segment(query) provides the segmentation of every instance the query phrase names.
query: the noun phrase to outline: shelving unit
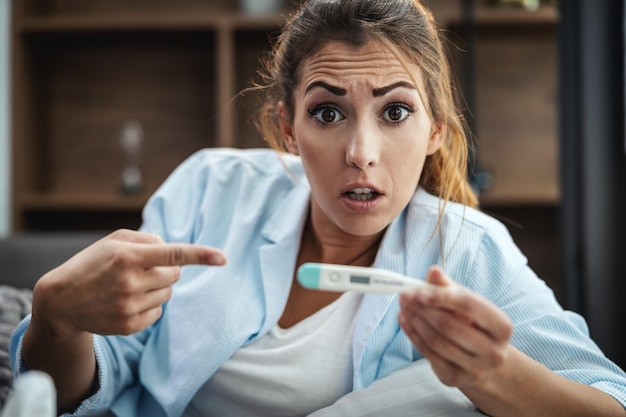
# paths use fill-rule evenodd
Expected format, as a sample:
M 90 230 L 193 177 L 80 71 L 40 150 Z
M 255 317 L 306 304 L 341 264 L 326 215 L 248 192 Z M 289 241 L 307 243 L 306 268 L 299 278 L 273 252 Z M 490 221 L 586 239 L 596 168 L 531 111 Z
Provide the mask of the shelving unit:
M 279 15 L 248 16 L 236 12 L 237 2 L 188 0 L 173 3 L 166 0 L 135 1 L 115 0 L 22 0 L 13 4 L 12 30 L 13 192 L 13 230 L 54 230 L 136 228 L 140 223 L 140 212 L 147 199 L 174 168 L 197 149 L 215 146 L 256 147 L 265 145 L 252 127 L 246 125 L 254 96 L 238 97 L 237 93 L 244 88 L 257 69 L 259 54 L 268 48 L 270 40 L 284 19 Z M 119 137 L 124 124 L 131 120 L 139 122 L 144 131 L 141 166 L 143 186 L 139 193 L 127 194 L 121 188 L 121 177 L 125 161 Z
M 141 209 L 149 196 L 180 162 L 199 148 L 216 146 L 249 147 L 266 146 L 248 121 L 254 108 L 255 96 L 240 97 L 236 94 L 248 85 L 258 67 L 258 60 L 285 18 L 278 14 L 252 16 L 238 13 L 238 2 L 194 0 L 22 0 L 13 2 L 12 33 L 13 192 L 12 207 L 14 230 L 138 227 Z M 558 201 L 555 61 L 556 53 L 555 27 L 558 19 L 555 9 L 547 7 L 534 12 L 505 8 L 491 8 L 476 0 L 475 19 L 477 27 L 476 62 L 476 124 L 478 131 L 478 163 L 493 174 L 493 186 L 482 194 L 481 201 L 486 207 L 536 205 L 554 206 Z M 120 184 L 124 158 L 119 141 L 122 126 L 131 119 L 142 123 L 144 134 L 142 170 L 145 185 L 139 194 L 123 194 Z M 461 0 L 431 0 L 429 5 L 448 36 L 457 78 L 462 73 Z

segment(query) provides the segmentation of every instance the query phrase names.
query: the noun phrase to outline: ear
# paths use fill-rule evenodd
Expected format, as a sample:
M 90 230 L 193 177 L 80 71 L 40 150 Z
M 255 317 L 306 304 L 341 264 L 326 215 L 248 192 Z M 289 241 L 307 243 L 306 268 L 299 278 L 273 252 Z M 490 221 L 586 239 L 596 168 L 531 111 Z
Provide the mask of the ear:
M 280 101 L 278 104 L 278 118 L 280 131 L 282 135 L 285 146 L 289 152 L 295 155 L 299 155 L 299 151 L 296 140 L 294 136 L 294 130 L 287 113 L 284 102 Z
M 435 124 L 432 130 L 427 149 L 427 155 L 431 155 L 435 153 L 441 146 L 446 135 L 447 131 L 447 126 L 444 124 Z

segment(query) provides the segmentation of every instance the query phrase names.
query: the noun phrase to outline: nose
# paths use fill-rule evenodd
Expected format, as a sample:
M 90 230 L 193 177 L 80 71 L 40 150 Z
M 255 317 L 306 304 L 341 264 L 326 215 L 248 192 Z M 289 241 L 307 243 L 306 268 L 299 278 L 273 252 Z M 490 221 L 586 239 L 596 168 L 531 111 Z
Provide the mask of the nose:
M 376 166 L 379 162 L 381 147 L 381 139 L 378 133 L 374 127 L 361 123 L 356 128 L 353 132 L 346 146 L 346 161 L 347 165 L 361 169 Z

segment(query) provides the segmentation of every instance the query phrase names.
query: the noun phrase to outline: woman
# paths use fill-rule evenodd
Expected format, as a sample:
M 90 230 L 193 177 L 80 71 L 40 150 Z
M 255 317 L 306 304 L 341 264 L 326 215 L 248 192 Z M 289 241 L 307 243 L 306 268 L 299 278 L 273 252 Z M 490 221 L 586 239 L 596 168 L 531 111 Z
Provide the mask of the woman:
M 87 416 L 109 408 L 120 416 L 305 415 L 424 359 L 443 383 L 457 387 L 482 411 L 490 416 L 626 416 L 626 376 L 592 342 L 580 317 L 562 310 L 547 287 L 531 271 L 502 225 L 475 210 L 476 200 L 465 178 L 466 143 L 460 118 L 453 105 L 448 68 L 433 18 L 418 1 L 313 0 L 305 4 L 286 26 L 272 57 L 264 86 L 268 99 L 259 116 L 259 126 L 274 150 L 208 150 L 197 153 L 179 167 L 146 205 L 142 232 L 117 231 L 41 278 L 34 291 L 32 317 L 17 327 L 12 350 L 16 370 L 31 368 L 47 371 L 57 383 L 59 409 Z M 310 261 L 384 268 L 433 283 L 433 287 L 400 297 L 307 291 L 294 280 L 294 273 L 301 264 Z

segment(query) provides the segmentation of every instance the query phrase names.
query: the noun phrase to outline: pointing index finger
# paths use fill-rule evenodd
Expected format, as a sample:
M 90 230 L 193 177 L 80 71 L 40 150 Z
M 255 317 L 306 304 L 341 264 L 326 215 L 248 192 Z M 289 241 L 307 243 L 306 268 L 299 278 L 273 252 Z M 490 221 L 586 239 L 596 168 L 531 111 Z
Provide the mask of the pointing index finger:
M 222 251 L 216 248 L 192 244 L 174 243 L 168 243 L 164 244 L 155 244 L 141 245 L 139 251 L 144 267 L 168 266 L 199 265 L 222 265 L 226 263 L 226 258 Z

